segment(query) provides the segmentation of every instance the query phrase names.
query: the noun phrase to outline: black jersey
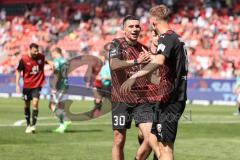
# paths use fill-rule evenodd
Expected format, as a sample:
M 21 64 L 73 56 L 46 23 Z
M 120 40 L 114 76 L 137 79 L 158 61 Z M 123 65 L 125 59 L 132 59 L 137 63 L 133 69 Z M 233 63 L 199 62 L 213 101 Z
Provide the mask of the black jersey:
M 170 102 L 181 101 L 185 101 L 187 98 L 186 89 L 187 91 L 187 78 L 188 66 L 187 53 L 184 42 L 182 41 L 181 37 L 171 30 L 170 30 L 165 33 L 161 35 L 160 36 L 158 43 L 157 53 L 160 54 L 164 55 L 166 57 L 165 62 L 165 69 L 169 70 L 168 78 L 172 80 L 171 82 L 173 88 L 170 100 L 169 99 Z

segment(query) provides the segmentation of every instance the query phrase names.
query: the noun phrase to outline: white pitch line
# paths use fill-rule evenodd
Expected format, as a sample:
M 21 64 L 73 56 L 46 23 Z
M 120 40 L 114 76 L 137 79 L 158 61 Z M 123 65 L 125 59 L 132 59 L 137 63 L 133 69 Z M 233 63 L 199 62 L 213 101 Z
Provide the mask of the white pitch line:
M 240 124 L 240 121 L 180 121 L 180 124 Z M 92 125 L 90 126 L 97 125 L 112 125 L 112 123 L 110 122 L 93 122 L 83 121 L 81 122 L 73 122 L 72 126 L 73 125 L 78 126 L 83 126 Z M 14 127 L 23 126 L 23 125 L 25 122 L 25 120 L 21 120 L 17 121 L 13 124 L 0 124 L 0 127 Z M 36 125 L 41 126 L 54 126 L 60 124 L 58 123 L 39 123 Z M 49 119 L 53 119 L 53 117 L 42 117 L 38 119 L 44 120 Z M 15 125 L 18 124 L 20 125 Z
M 27 121 L 25 120 L 19 120 L 15 122 L 14 122 L 13 126 L 21 126 Z M 39 117 L 38 120 L 44 120 L 55 119 L 53 117 Z
M 82 122 L 84 123 L 74 122 L 71 124 L 74 126 L 79 126 L 94 125 L 110 125 L 113 123 L 107 122 L 101 122 L 103 123 L 95 122 L 85 122 L 87 123 Z M 59 125 L 59 123 L 38 123 L 37 126 L 54 126 Z M 23 125 L 18 126 L 11 124 L 13 125 L 9 124 L 0 124 L 0 127 L 22 127 Z

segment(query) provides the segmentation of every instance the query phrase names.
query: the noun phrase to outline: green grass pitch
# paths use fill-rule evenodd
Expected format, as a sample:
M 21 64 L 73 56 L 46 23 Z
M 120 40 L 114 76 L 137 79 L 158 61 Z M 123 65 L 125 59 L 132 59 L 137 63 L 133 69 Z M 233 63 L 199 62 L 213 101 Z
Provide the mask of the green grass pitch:
M 41 100 L 40 105 L 39 121 L 37 129 L 37 134 L 25 134 L 25 123 L 21 126 L 12 126 L 16 121 L 23 120 L 23 101 L 16 98 L 6 99 L 0 98 L 0 160 L 111 160 L 112 133 L 110 113 L 94 120 L 82 122 L 74 122 L 69 131 L 63 134 L 52 133 L 51 130 L 57 127 L 57 120 L 53 116 L 48 108 L 48 102 L 45 100 Z M 175 148 L 175 159 L 178 160 L 229 160 L 239 160 L 240 140 L 240 117 L 231 115 L 237 108 L 226 106 L 210 106 L 188 105 L 180 122 Z M 133 124 L 127 135 L 127 140 L 125 146 L 125 160 L 132 160 L 138 147 L 137 136 L 137 130 Z M 91 101 L 79 101 L 74 103 L 73 110 L 77 112 L 90 109 L 93 104 Z

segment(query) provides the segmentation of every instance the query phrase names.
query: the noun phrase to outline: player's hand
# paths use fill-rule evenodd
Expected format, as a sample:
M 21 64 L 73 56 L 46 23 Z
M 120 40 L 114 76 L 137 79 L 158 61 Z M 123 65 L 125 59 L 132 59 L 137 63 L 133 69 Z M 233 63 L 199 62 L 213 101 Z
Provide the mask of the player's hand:
M 138 59 L 138 63 L 148 63 L 151 59 L 150 60 L 151 53 L 144 48 L 143 46 L 142 48 L 143 52 L 141 52 Z
M 16 84 L 16 93 L 20 93 L 21 92 L 19 83 L 17 86 Z
M 137 58 L 138 63 L 148 63 L 150 60 L 150 56 L 149 55 L 144 53 L 145 52 L 141 52 L 138 59 Z
M 124 94 L 128 94 L 126 93 L 130 92 L 131 88 L 135 82 L 137 80 L 134 78 L 130 78 L 124 82 L 121 86 L 120 89 L 120 93 Z

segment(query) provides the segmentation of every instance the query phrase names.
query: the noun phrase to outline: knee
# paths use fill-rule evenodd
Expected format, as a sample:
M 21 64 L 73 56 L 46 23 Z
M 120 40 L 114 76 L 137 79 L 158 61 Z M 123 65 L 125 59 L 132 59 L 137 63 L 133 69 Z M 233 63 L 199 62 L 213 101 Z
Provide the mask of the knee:
M 161 154 L 170 156 L 171 158 L 173 155 L 173 144 L 164 144 L 161 148 L 160 146 L 160 150 Z
M 162 150 L 162 154 L 169 155 L 173 155 L 173 150 L 170 148 L 163 148 Z
M 113 145 L 118 148 L 123 148 L 125 143 L 125 136 L 123 134 L 116 132 L 114 132 L 114 140 Z

